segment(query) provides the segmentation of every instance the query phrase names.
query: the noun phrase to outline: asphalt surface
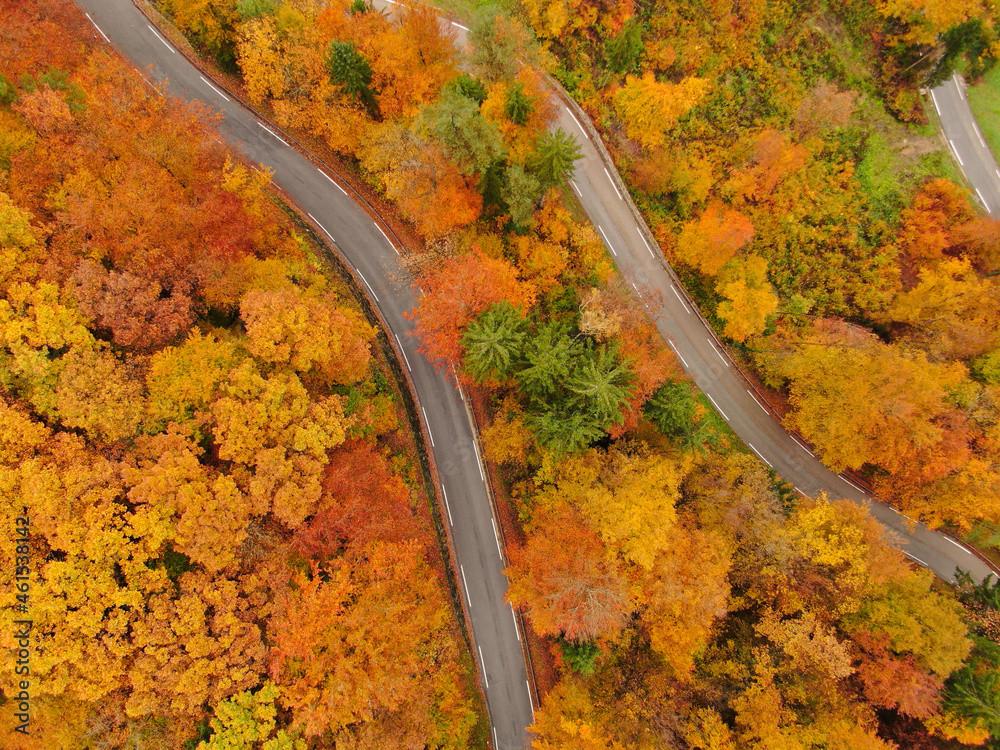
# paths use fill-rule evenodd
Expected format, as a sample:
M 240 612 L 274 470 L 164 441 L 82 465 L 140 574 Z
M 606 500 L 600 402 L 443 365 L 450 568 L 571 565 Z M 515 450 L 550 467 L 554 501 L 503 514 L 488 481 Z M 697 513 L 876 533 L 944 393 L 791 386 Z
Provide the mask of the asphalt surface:
M 80 0 L 79 5 L 88 13 L 98 35 L 103 36 L 152 81 L 167 81 L 169 92 L 184 99 L 205 101 L 224 115 L 219 131 L 252 161 L 274 169 L 273 179 L 311 217 L 318 228 L 329 236 L 371 294 L 401 352 L 401 365 L 408 370 L 425 420 L 426 432 L 447 500 L 443 512 L 456 556 L 457 577 L 463 590 L 481 681 L 488 705 L 495 748 L 499 750 L 519 750 L 527 746 L 533 708 L 519 630 L 513 611 L 504 601 L 507 584 L 492 506 L 485 484 L 474 430 L 461 392 L 417 352 L 419 343 L 412 335 L 413 324 L 404 315 L 417 300 L 401 269 L 399 256 L 378 225 L 339 186 L 235 100 L 207 81 L 147 20 L 129 0 Z
M 333 241 L 369 291 L 398 344 L 425 418 L 430 447 L 443 483 L 446 514 L 491 720 L 495 747 L 507 750 L 526 747 L 533 708 L 517 623 L 505 602 L 504 562 L 473 429 L 461 392 L 420 354 L 406 313 L 417 299 L 403 277 L 395 249 L 372 219 L 337 185 L 248 111 L 211 85 L 153 28 L 128 0 L 77 0 L 95 24 L 95 29 L 154 81 L 168 80 L 170 93 L 210 103 L 224 115 L 221 131 L 245 156 L 274 170 L 274 179 Z M 697 313 L 630 206 L 622 183 L 593 140 L 597 136 L 582 114 L 561 103 L 557 125 L 579 139 L 583 156 L 577 165 L 572 187 L 623 275 L 641 297 L 658 302 L 651 307 L 657 327 L 679 357 L 682 364 L 733 429 L 768 466 L 805 496 L 841 497 L 870 505 L 872 514 L 886 526 L 908 557 L 949 581 L 959 566 L 981 579 L 993 571 L 962 544 L 910 520 L 878 501 L 850 480 L 831 471 L 754 396 L 703 319 Z M 951 136 L 962 150 L 961 136 Z M 1000 206 L 1000 190 L 992 206 Z M 463 38 L 464 27 L 454 24 Z
M 976 123 L 965 95 L 965 83 L 957 73 L 930 92 L 931 100 L 940 120 L 943 132 L 953 154 L 980 201 L 989 214 L 996 216 L 1000 210 L 1000 170 Z

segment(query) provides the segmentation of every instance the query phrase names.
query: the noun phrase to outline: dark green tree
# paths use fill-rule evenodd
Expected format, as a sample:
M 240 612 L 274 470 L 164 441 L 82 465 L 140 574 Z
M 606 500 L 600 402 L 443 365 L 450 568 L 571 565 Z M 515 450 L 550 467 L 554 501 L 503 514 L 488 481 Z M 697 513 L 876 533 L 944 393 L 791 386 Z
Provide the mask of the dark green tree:
M 496 380 L 505 380 L 510 377 L 518 363 L 525 336 L 525 321 L 513 306 L 505 301 L 489 307 L 468 324 L 462 336 L 462 343 L 465 353 L 462 366 L 478 384 Z
M 586 355 L 578 359 L 567 383 L 567 389 L 575 395 L 574 401 L 597 423 L 604 428 L 619 420 L 629 392 L 628 386 L 633 377 L 627 361 L 620 361 L 615 347 L 604 346 L 597 349 L 588 351 Z
M 522 126 L 526 124 L 533 109 L 533 105 L 531 101 L 524 92 L 523 84 L 517 80 L 508 90 L 507 97 L 504 106 L 505 115 L 514 123 Z
M 624 26 L 619 34 L 605 43 L 605 53 L 606 67 L 609 72 L 619 75 L 639 72 L 644 51 L 642 39 L 642 27 L 631 18 Z
M 527 165 L 530 171 L 539 181 L 544 190 L 560 185 L 572 178 L 575 168 L 575 161 L 582 156 L 575 137 L 568 135 L 561 127 L 545 134 L 539 141 L 534 153 L 528 159 Z
M 702 450 L 709 436 L 710 430 L 705 420 L 697 418 L 696 397 L 690 386 L 682 382 L 668 382 L 661 386 L 644 405 L 643 410 L 646 417 L 665 435 L 686 450 L 693 451 Z
M 18 98 L 18 94 L 17 89 L 13 82 L 4 74 L 0 73 L 0 106 L 6 106 L 15 102 Z
M 466 73 L 462 73 L 448 84 L 447 88 L 451 89 L 481 105 L 487 99 L 487 92 L 485 87 L 480 79 Z
M 531 217 L 532 213 L 542 194 L 541 185 L 535 177 L 524 170 L 520 164 L 513 164 L 506 167 L 500 189 L 500 195 L 515 225 L 524 226 Z
M 372 72 L 369 62 L 358 52 L 352 42 L 330 41 L 326 61 L 327 68 L 331 81 L 341 86 L 344 93 L 355 98 L 362 103 L 373 117 L 378 117 L 378 105 L 375 93 L 371 88 Z
M 573 361 L 579 356 L 581 349 L 578 341 L 571 337 L 566 326 L 553 322 L 539 327 L 536 333 L 525 341 L 523 352 L 524 367 L 516 374 L 522 390 L 529 398 L 543 403 L 551 399 L 560 392 L 564 382 L 568 379 L 573 366 Z

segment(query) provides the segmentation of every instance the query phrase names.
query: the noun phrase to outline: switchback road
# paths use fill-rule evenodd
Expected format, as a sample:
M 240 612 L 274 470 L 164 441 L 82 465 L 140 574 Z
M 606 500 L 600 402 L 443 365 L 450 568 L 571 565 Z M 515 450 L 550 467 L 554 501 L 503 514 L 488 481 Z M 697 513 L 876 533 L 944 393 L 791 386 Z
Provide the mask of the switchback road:
M 129 0 L 78 0 L 99 34 L 153 81 L 167 81 L 169 92 L 184 99 L 204 101 L 222 113 L 221 131 L 248 159 L 274 169 L 273 179 L 334 243 L 366 288 L 387 325 L 416 392 L 417 402 L 425 421 L 426 433 L 442 484 L 445 520 L 455 553 L 455 565 L 473 635 L 473 647 L 489 709 L 494 746 L 498 750 L 520 750 L 528 745 L 526 728 L 531 724 L 533 707 L 519 628 L 513 610 L 503 601 L 507 587 L 498 531 L 484 477 L 474 430 L 462 394 L 417 351 L 418 341 L 411 335 L 413 324 L 404 315 L 417 302 L 403 271 L 397 251 L 382 230 L 333 179 L 285 141 L 282 135 L 207 79 L 147 19 Z
M 417 344 L 409 335 L 413 326 L 403 315 L 416 302 L 409 286 L 396 281 L 402 277 L 397 252 L 370 217 L 331 179 L 249 111 L 211 84 L 126 0 L 77 0 L 89 14 L 99 33 L 155 80 L 168 79 L 171 93 L 213 104 L 224 116 L 222 131 L 248 158 L 272 168 L 276 181 L 332 240 L 370 292 L 400 349 L 425 420 L 431 450 L 442 477 L 446 513 L 492 723 L 495 746 L 505 750 L 525 747 L 533 707 L 515 617 L 504 601 L 504 563 L 473 429 L 461 393 L 416 352 Z M 572 187 L 625 278 L 640 296 L 661 298 L 655 323 L 686 369 L 726 421 L 760 459 L 802 494 L 813 498 L 821 493 L 869 504 L 873 515 L 893 532 L 906 555 L 950 581 L 957 566 L 982 579 L 993 571 L 962 544 L 912 521 L 873 499 L 860 486 L 826 468 L 806 445 L 785 430 L 775 415 L 756 397 L 666 265 L 585 115 L 569 102 L 557 98 L 560 115 L 556 124 L 579 139 L 582 149 Z

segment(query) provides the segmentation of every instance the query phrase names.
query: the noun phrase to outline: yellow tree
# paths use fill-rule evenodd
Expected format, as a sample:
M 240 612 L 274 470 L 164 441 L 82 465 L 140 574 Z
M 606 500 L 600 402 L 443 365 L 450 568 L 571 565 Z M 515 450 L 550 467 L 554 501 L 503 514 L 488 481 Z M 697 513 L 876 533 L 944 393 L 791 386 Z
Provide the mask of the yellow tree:
M 355 311 L 335 305 L 333 298 L 310 295 L 295 287 L 271 291 L 253 290 L 244 295 L 240 307 L 241 316 L 245 324 L 250 352 L 261 361 L 288 364 L 299 374 L 315 372 L 324 383 L 355 383 L 368 375 L 370 360 L 370 343 L 375 335 L 374 329 Z
M 657 81 L 653 73 L 648 72 L 640 78 L 627 76 L 625 86 L 614 95 L 614 109 L 625 126 L 627 135 L 649 150 L 665 144 L 667 133 L 673 128 L 677 121 L 698 103 L 708 91 L 709 84 L 708 79 L 689 77 L 676 84 Z
M 716 281 L 716 291 L 724 298 L 717 307 L 717 315 L 725 322 L 724 335 L 736 341 L 742 342 L 751 337 L 763 333 L 769 316 L 777 310 L 778 298 L 767 279 L 767 261 L 756 254 L 742 258 L 734 259 L 721 269 Z

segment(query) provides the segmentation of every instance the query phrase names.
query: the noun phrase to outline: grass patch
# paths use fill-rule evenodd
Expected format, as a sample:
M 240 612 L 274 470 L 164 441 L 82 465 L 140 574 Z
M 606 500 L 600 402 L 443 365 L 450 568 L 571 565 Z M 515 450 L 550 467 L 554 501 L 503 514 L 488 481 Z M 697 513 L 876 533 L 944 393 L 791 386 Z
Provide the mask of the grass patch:
M 995 157 L 1000 151 L 1000 67 L 995 67 L 984 76 L 981 82 L 967 89 L 967 96 L 970 107 L 982 133 Z

